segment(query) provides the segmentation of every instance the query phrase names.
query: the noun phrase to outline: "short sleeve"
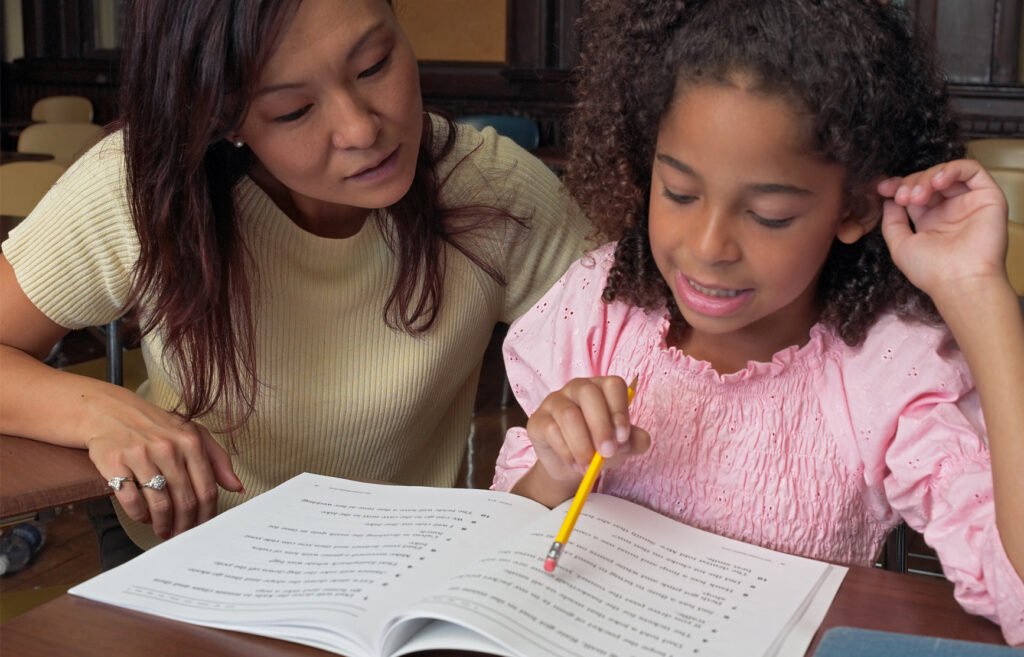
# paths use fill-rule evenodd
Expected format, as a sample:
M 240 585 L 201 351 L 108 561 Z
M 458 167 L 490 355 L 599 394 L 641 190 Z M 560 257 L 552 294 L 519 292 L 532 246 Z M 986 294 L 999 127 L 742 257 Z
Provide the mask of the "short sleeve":
M 499 208 L 524 222 L 505 221 L 485 238 L 478 236 L 471 240 L 470 247 L 485 257 L 505 278 L 500 307 L 496 309 L 500 321 L 510 323 L 521 315 L 585 252 L 588 238 L 594 230 L 554 173 L 538 159 L 507 137 L 499 136 L 492 127 L 479 131 L 467 126 L 457 126 L 458 137 L 448 164 L 439 172 L 446 181 L 444 188 L 445 201 L 455 207 Z M 443 122 L 435 118 L 435 131 L 445 130 Z
M 527 415 L 531 415 L 549 393 L 562 387 L 573 378 L 609 375 L 612 357 L 630 308 L 622 303 L 605 304 L 601 296 L 614 255 L 614 245 L 606 245 L 585 256 L 573 264 L 562 278 L 519 319 L 511 325 L 503 347 L 503 351 L 509 383 L 520 405 Z M 498 458 L 493 490 L 509 490 L 537 459 L 524 428 L 512 428 L 507 434 Z
M 847 392 L 851 407 L 851 418 L 865 466 L 867 488 L 882 492 L 895 511 L 935 549 L 947 578 L 954 583 L 956 598 L 967 611 L 987 617 L 1000 624 L 1010 644 L 1024 643 L 1024 585 L 1006 555 L 995 522 L 991 461 L 980 406 L 967 366 L 947 331 L 886 317 L 875 326 L 866 342 L 845 364 Z
M 32 303 L 57 324 L 72 329 L 108 323 L 123 313 L 131 282 L 131 275 L 138 253 L 138 240 L 128 212 L 121 133 L 115 133 L 102 140 L 72 165 L 3 244 L 3 251 L 14 271 L 19 284 Z

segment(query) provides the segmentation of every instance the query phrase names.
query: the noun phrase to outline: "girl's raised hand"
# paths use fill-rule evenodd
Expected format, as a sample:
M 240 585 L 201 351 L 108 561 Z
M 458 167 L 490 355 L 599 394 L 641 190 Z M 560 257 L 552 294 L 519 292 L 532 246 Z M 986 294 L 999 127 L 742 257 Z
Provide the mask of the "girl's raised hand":
M 955 160 L 903 177 L 890 178 L 878 184 L 878 192 L 885 198 L 882 231 L 895 263 L 911 282 L 933 298 L 943 294 L 954 295 L 978 285 L 1007 282 L 1005 263 L 1007 244 L 1007 204 L 1003 193 L 985 169 L 974 160 Z
M 627 385 L 622 378 L 615 376 L 574 379 L 561 389 L 548 395 L 528 421 L 526 429 L 541 465 L 551 479 L 570 490 L 578 485 L 596 450 L 609 460 L 608 465 L 613 466 L 629 455 L 643 453 L 650 445 L 650 438 L 646 431 L 631 425 L 629 418 Z

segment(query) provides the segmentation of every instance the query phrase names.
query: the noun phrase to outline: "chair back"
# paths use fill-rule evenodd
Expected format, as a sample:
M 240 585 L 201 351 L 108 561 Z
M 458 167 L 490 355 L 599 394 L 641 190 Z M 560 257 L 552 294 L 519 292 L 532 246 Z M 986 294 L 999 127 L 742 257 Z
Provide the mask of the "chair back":
M 21 152 L 47 153 L 54 156 L 54 162 L 67 167 L 79 156 L 105 136 L 105 131 L 101 126 L 90 123 L 36 123 L 26 127 L 19 135 L 17 150 Z
M 83 96 L 71 95 L 56 95 L 42 98 L 34 103 L 31 112 L 31 120 L 35 122 L 50 122 L 91 123 L 93 119 L 93 106 L 91 101 Z
M 1024 139 L 1018 138 L 992 138 L 990 139 L 975 139 L 967 142 L 967 150 L 970 157 L 977 160 L 987 168 L 1017 169 L 1024 170 Z
M 1011 285 L 1019 296 L 1024 296 L 1024 169 L 1012 169 L 990 168 L 989 171 L 1006 196 L 1008 207 L 1008 246 L 1006 266 Z
M 24 217 L 28 215 L 39 201 L 67 168 L 53 162 L 42 162 L 26 161 L 24 162 L 13 162 L 0 165 L 0 214 Z
M 516 116 L 506 115 L 476 114 L 478 115 L 466 115 L 458 118 L 457 122 L 475 127 L 480 131 L 487 127 L 493 127 L 498 134 L 509 138 L 525 149 L 538 148 L 540 138 L 538 125 L 532 120 Z

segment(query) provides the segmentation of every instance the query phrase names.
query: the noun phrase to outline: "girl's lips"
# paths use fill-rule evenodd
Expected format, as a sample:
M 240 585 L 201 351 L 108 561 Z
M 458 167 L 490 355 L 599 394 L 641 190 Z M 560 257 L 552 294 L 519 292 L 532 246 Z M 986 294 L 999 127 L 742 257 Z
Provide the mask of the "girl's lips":
M 741 290 L 706 286 L 687 278 L 677 271 L 676 276 L 676 288 L 679 298 L 685 306 L 697 313 L 713 317 L 724 317 L 738 312 L 749 300 L 753 292 L 750 288 Z
M 371 182 L 387 176 L 394 170 L 398 160 L 398 148 L 395 148 L 391 153 L 377 164 L 362 170 L 346 178 L 346 180 L 358 182 Z

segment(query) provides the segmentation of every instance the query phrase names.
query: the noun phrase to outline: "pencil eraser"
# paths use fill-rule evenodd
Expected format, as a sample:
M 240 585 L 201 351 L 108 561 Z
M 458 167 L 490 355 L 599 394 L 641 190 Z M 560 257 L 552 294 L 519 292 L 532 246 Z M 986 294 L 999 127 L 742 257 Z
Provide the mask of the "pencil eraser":
M 551 573 L 554 571 L 556 563 L 555 559 L 549 557 L 545 560 L 544 565 L 544 571 Z

